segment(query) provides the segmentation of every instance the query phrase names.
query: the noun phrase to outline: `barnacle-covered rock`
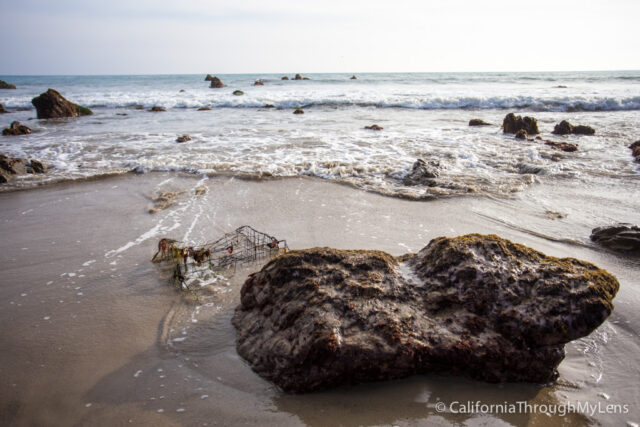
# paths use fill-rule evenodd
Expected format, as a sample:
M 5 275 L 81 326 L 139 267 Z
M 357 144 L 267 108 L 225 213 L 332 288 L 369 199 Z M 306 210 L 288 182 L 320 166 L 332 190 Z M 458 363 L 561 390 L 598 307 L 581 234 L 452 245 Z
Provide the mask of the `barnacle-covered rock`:
M 258 374 L 290 392 L 304 392 L 350 383 L 399 378 L 421 373 L 446 372 L 492 382 L 513 381 L 549 382 L 557 377 L 557 366 L 564 357 L 564 344 L 590 333 L 604 321 L 613 309 L 612 300 L 620 286 L 615 277 L 591 264 L 571 258 L 554 258 L 494 235 L 471 234 L 455 238 L 436 238 L 417 254 L 397 258 L 380 251 L 340 250 L 325 248 L 292 251 L 276 258 L 248 278 L 241 291 L 241 303 L 236 310 L 233 323 L 237 330 L 237 350 Z

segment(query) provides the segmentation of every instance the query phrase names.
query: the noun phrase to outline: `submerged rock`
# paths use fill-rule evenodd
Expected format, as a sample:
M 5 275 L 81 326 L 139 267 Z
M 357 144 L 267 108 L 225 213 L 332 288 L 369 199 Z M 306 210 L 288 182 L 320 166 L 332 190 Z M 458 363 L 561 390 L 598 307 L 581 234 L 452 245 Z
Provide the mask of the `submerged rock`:
M 38 119 L 54 118 L 75 117 L 89 115 L 93 114 L 91 110 L 73 103 L 64 98 L 60 93 L 53 89 L 48 89 L 47 91 L 32 99 L 32 103 L 36 109 Z
M 516 134 L 519 130 L 524 129 L 528 135 L 534 135 L 539 133 L 537 122 L 535 118 L 527 116 L 523 117 L 521 116 L 517 116 L 513 113 L 508 113 L 505 117 L 503 121 L 503 132 Z
M 517 381 L 547 383 L 558 378 L 557 367 L 564 357 L 564 344 L 589 334 L 607 318 L 613 309 L 612 301 L 620 285 L 615 277 L 591 264 L 571 258 L 554 258 L 494 235 L 473 234 L 454 238 L 436 238 L 418 253 L 397 258 L 381 251 L 349 250 L 318 248 L 289 252 L 276 258 L 248 278 L 241 290 L 241 302 L 234 314 L 233 323 L 237 331 L 237 350 L 255 372 L 289 392 L 307 392 L 349 383 L 392 379 L 431 372 L 456 374 L 490 382 Z
M 591 240 L 601 245 L 617 251 L 640 251 L 640 227 L 625 223 L 620 223 L 612 226 L 599 227 L 592 230 Z
M 354 80 L 358 79 L 357 78 L 357 76 L 355 75 L 351 75 L 353 76 L 349 79 Z
M 379 131 L 384 129 L 384 128 L 376 124 L 372 124 L 374 125 L 366 126 L 365 125 L 364 129 L 371 130 Z
M 478 118 L 474 119 L 471 119 L 468 124 L 470 126 L 486 126 L 491 125 L 491 124 L 480 119 L 476 119 Z
M 554 141 L 550 140 L 544 140 L 545 145 L 551 146 L 552 148 L 563 151 L 568 152 L 574 152 L 578 150 L 578 145 L 574 144 L 559 142 Z
M 176 140 L 177 143 L 183 143 L 189 141 L 191 141 L 192 138 L 188 135 L 184 134 L 186 135 L 179 136 Z
M 428 163 L 421 159 L 417 159 L 414 163 L 410 172 L 403 180 L 403 184 L 407 186 L 424 185 L 432 187 L 436 184 L 435 180 L 439 175 L 439 169 L 440 165 L 439 162 L 431 161 Z
M 558 135 L 566 135 L 570 134 L 585 135 L 594 135 L 595 131 L 592 127 L 583 125 L 577 125 L 575 126 L 564 120 L 559 123 L 560 124 L 555 125 L 554 129 L 552 133 Z
M 233 93 L 233 95 L 239 96 L 244 95 L 244 92 L 240 90 L 235 90 Z
M 16 89 L 16 86 L 12 84 L 6 82 L 2 80 L 0 80 L 0 89 Z
M 302 109 L 298 108 L 296 108 L 293 113 L 294 114 L 304 114 L 304 111 Z
M 201 107 L 196 110 L 198 111 L 207 111 L 211 110 L 211 108 L 206 106 L 205 107 Z
M 163 112 L 167 110 L 163 107 L 158 106 L 154 106 L 148 110 L 151 112 Z
M 217 77 L 212 77 L 210 81 L 210 88 L 220 88 L 224 87 L 224 85 L 221 80 Z
M 289 77 L 288 76 L 285 76 L 281 77 L 281 80 L 289 80 Z
M 8 128 L 3 129 L 2 134 L 2 135 L 6 136 L 10 136 L 30 134 L 31 133 L 31 129 L 17 121 L 13 121 L 10 125 L 10 127 Z

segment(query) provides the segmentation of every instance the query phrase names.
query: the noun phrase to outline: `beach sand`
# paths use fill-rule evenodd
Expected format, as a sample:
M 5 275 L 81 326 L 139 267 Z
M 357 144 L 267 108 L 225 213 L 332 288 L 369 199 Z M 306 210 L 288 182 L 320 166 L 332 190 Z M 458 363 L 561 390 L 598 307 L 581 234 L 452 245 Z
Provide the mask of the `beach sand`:
M 171 173 L 154 173 L 63 184 L 24 191 L 0 194 L 0 266 L 0 323 L 4 329 L 0 335 L 0 425 L 228 425 L 232 424 L 289 425 L 448 425 L 455 422 L 471 425 L 581 425 L 592 420 L 606 425 L 640 421 L 639 319 L 638 259 L 614 254 L 589 244 L 528 231 L 558 228 L 557 220 L 541 218 L 535 227 L 515 226 L 522 217 L 517 204 L 478 196 L 421 202 L 385 197 L 337 184 L 306 178 L 254 181 L 225 178 L 199 178 Z M 571 256 L 590 261 L 616 275 L 621 284 L 613 316 L 593 334 L 566 346 L 567 356 L 559 368 L 560 378 L 554 385 L 512 384 L 489 384 L 443 375 L 416 376 L 405 380 L 361 385 L 305 395 L 287 395 L 256 375 L 236 353 L 234 330 L 230 322 L 244 278 L 261 265 L 252 265 L 225 272 L 226 279 L 193 295 L 178 291 L 151 258 L 161 236 L 202 243 L 245 224 L 287 241 L 291 249 L 321 246 L 385 250 L 394 255 L 422 249 L 433 237 L 492 232 L 555 256 Z M 551 416 L 540 414 L 496 414 L 483 416 L 437 412 L 436 402 L 469 401 L 493 404 L 522 401 L 540 404 L 559 404 L 584 401 L 596 405 L 627 405 L 628 413 Z M 151 196 L 168 191 L 183 192 L 172 207 L 150 215 Z M 209 188 L 207 193 L 197 197 L 193 190 L 201 184 Z

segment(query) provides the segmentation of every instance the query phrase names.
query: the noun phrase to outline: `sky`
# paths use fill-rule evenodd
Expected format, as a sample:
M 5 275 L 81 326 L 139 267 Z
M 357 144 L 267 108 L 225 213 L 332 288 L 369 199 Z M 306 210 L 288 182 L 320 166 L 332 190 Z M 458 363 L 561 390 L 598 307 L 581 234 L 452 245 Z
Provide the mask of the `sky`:
M 224 0 L 152 0 L 0 0 L 0 37 L 5 48 L 0 63 L 0 75 L 39 74 L 141 74 L 371 72 L 521 71 L 623 70 L 640 69 L 640 38 L 637 34 L 637 21 L 640 16 L 640 0 L 475 0 L 367 0 Z

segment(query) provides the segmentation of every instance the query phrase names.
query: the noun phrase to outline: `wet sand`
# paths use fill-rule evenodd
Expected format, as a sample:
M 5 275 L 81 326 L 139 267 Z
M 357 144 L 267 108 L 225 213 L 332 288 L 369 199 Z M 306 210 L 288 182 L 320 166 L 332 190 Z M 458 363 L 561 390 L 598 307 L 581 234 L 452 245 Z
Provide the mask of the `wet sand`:
M 588 227 L 576 214 L 566 223 L 534 214 L 526 203 L 471 197 L 419 202 L 390 198 L 323 181 L 301 178 L 267 181 L 246 181 L 230 178 L 205 178 L 159 173 L 66 184 L 33 190 L 0 194 L 0 267 L 0 321 L 4 328 L 0 336 L 0 423 L 4 425 L 233 425 L 448 425 L 452 423 L 531 425 L 582 425 L 589 422 L 612 423 L 640 422 L 640 382 L 638 322 L 640 260 L 603 251 L 580 238 Z M 417 376 L 399 381 L 361 385 L 305 395 L 287 395 L 253 373 L 235 351 L 235 336 L 230 321 L 246 274 L 260 268 L 259 264 L 225 272 L 226 279 L 197 292 L 197 297 L 175 290 L 159 267 L 149 261 L 161 236 L 202 243 L 245 224 L 286 240 L 291 248 L 322 246 L 384 250 L 396 255 L 419 250 L 433 238 L 474 232 L 495 233 L 556 256 L 572 256 L 590 261 L 616 275 L 621 284 L 613 316 L 593 334 L 568 345 L 557 384 L 546 386 L 527 384 L 488 384 L 442 375 Z M 469 401 L 491 404 L 521 401 L 542 404 L 588 402 L 594 405 L 628 405 L 628 413 L 555 416 L 540 414 L 459 414 L 437 412 L 437 404 Z M 149 215 L 150 197 L 166 191 L 185 191 L 173 207 Z M 193 190 L 201 184 L 210 188 L 204 196 L 196 196 Z

